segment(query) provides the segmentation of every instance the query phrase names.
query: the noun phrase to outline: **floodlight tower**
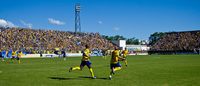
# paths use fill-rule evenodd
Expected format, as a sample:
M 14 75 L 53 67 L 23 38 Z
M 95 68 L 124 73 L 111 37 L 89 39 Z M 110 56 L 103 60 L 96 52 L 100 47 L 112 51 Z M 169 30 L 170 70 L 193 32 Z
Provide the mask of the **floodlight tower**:
M 80 4 L 78 2 L 75 6 L 75 33 L 80 32 L 81 32 L 81 28 L 80 15 Z

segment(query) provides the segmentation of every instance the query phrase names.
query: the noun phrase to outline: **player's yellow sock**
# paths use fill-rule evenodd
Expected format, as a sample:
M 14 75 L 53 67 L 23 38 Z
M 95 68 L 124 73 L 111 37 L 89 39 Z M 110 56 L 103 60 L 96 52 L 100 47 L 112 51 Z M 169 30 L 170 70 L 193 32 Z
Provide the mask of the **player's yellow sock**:
M 94 77 L 94 73 L 92 68 L 89 69 L 89 70 L 91 74 L 92 77 Z
M 114 68 L 114 72 L 115 71 L 121 70 L 121 67 L 118 67 Z
M 19 59 L 18 61 L 19 65 L 21 62 Z
M 125 62 L 126 67 L 128 63 L 126 59 Z
M 80 70 L 80 67 L 73 67 L 72 70 Z

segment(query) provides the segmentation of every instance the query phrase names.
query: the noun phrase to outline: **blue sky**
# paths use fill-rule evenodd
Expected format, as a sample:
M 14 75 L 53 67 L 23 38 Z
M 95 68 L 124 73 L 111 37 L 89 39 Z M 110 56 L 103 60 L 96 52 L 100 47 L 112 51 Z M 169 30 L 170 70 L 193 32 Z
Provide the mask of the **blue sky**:
M 23 27 L 30 27 L 36 29 L 49 29 L 69 31 L 74 31 L 74 6 L 78 1 L 81 5 L 81 21 L 82 31 L 87 32 L 98 32 L 101 34 L 112 36 L 110 35 L 120 35 L 124 36 L 128 38 L 135 37 L 141 39 L 148 39 L 151 33 L 158 32 L 179 31 L 200 30 L 200 0 L 0 0 L 0 19 L 10 22 L 16 26 Z M 53 22 L 49 21 L 52 20 Z

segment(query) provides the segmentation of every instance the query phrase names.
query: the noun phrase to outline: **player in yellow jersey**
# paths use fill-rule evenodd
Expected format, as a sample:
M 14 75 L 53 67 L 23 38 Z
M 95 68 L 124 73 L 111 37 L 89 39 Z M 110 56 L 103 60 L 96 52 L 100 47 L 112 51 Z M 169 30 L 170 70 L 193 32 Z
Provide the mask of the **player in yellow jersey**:
M 16 60 L 17 58 L 19 65 L 21 63 L 20 58 L 21 58 L 23 54 L 22 51 L 18 51 L 17 56 L 17 57 Z
M 89 69 L 91 75 L 93 79 L 97 78 L 94 76 L 94 73 L 91 65 L 92 63 L 90 61 L 90 53 L 91 53 L 89 49 L 89 46 L 87 45 L 85 45 L 86 49 L 85 47 L 84 51 L 82 51 L 82 58 L 80 66 L 76 67 L 72 67 L 69 69 L 69 73 L 70 72 L 74 70 L 82 70 L 85 65 L 87 65 L 87 66 Z
M 12 56 L 11 60 L 12 60 L 16 58 L 16 51 L 12 51 Z
M 122 51 L 122 55 L 123 53 L 122 57 L 124 58 L 123 62 L 124 61 L 127 68 L 128 61 L 127 63 L 127 57 L 128 51 L 126 47 L 125 50 Z
M 111 72 L 110 73 L 109 79 L 112 79 L 112 75 L 116 74 L 115 73 L 115 71 L 120 70 L 121 70 L 121 64 L 118 62 L 124 60 L 124 58 L 121 58 L 119 55 L 119 51 L 118 47 L 115 47 L 115 49 L 112 53 L 112 55 L 110 63 Z

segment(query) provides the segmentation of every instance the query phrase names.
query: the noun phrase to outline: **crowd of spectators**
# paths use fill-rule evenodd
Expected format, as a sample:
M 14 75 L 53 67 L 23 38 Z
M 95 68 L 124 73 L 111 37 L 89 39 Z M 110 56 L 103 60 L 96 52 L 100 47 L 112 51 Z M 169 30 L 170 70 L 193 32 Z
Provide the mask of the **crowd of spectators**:
M 174 32 L 168 33 L 163 36 L 153 45 L 151 45 L 151 50 L 154 51 L 192 51 L 199 50 L 200 48 L 200 31 L 188 31 L 184 32 Z
M 56 48 L 63 49 L 64 49 L 68 52 L 80 52 L 80 50 L 84 49 L 84 45 L 87 44 L 92 48 L 90 49 L 96 48 L 104 50 L 108 49 L 112 49 L 114 46 L 111 42 L 101 37 L 102 36 L 98 33 L 77 33 L 66 31 L 47 30 L 42 30 L 19 28 L 0 28 L 0 50 L 10 49 L 11 48 L 15 50 L 18 49 L 23 49 L 28 51 L 32 50 L 34 51 L 45 50 L 50 51 Z

